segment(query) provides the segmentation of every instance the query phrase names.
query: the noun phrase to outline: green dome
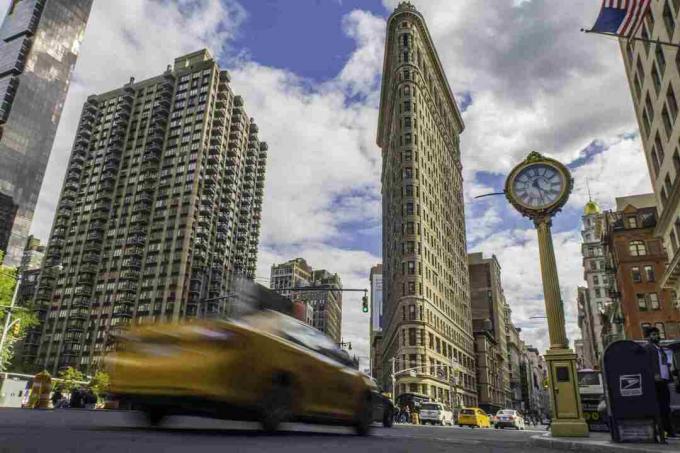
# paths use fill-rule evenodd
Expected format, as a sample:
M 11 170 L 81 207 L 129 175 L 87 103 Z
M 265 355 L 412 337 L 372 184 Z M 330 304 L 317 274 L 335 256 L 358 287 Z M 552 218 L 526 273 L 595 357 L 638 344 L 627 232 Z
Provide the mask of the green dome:
M 601 213 L 601 210 L 598 204 L 591 200 L 585 205 L 584 211 L 584 215 L 592 215 Z

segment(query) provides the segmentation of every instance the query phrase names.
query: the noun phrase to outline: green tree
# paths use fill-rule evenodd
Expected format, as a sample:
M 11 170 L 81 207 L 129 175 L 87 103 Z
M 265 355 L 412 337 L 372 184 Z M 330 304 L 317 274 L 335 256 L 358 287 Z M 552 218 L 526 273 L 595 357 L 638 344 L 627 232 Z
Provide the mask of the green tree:
M 62 391 L 69 393 L 75 388 L 80 385 L 78 381 L 85 381 L 85 375 L 80 371 L 72 367 L 69 367 L 59 372 L 58 378 L 62 380 L 61 385 Z
M 110 380 L 108 374 L 102 371 L 97 371 L 92 379 L 89 384 L 90 387 L 98 398 L 98 400 L 102 398 L 104 393 L 108 390 Z
M 18 341 L 22 339 L 30 328 L 38 324 L 38 320 L 30 304 L 24 304 L 19 300 L 11 312 L 11 320 L 12 326 L 7 334 L 4 345 L 0 351 L 0 371 L 4 371 L 8 369 L 14 356 L 14 347 Z M 4 329 L 5 319 L 8 313 L 14 293 L 18 277 L 18 269 L 14 267 L 0 265 L 0 335 L 2 335 L 2 329 Z M 2 250 L 0 253 L 0 263 L 2 262 L 3 256 Z

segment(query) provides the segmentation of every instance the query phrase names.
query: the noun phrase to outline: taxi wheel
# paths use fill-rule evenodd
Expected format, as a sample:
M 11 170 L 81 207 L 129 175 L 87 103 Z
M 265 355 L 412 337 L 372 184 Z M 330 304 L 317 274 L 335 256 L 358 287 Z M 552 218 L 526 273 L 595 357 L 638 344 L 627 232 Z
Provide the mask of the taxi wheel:
M 290 387 L 282 382 L 274 384 L 265 398 L 262 405 L 260 421 L 265 432 L 275 432 L 281 423 L 286 421 L 290 416 L 290 410 L 292 399 Z
M 161 408 L 155 407 L 145 408 L 144 413 L 147 421 L 150 426 L 159 426 L 165 417 L 165 411 Z
M 372 423 L 373 419 L 373 405 L 370 394 L 363 397 L 357 412 L 355 416 L 355 429 L 357 434 L 363 436 L 368 435 L 370 431 L 370 427 Z
M 388 428 L 392 427 L 394 422 L 394 418 L 393 414 L 391 410 L 389 410 L 384 412 L 382 422 L 384 427 Z

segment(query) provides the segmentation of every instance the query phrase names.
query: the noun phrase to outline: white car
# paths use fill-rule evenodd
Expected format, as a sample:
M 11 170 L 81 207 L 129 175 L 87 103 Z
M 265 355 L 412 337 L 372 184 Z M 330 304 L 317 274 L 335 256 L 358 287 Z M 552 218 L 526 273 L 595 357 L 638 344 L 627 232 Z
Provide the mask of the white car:
M 523 416 L 515 410 L 509 409 L 505 409 L 498 411 L 494 419 L 494 428 L 499 429 L 497 428 L 513 427 L 518 430 L 525 430 L 525 422 Z
M 445 425 L 453 426 L 454 423 L 453 418 L 453 412 L 442 403 L 430 402 L 421 403 L 420 412 L 420 418 L 421 424 L 429 424 L 446 426 Z

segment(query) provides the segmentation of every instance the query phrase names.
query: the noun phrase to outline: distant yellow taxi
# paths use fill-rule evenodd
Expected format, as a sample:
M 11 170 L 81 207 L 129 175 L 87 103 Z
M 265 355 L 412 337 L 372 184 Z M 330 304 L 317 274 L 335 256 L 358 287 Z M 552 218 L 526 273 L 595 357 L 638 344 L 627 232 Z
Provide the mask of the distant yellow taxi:
M 266 431 L 275 431 L 283 421 L 296 421 L 354 426 L 358 434 L 367 434 L 373 418 L 373 386 L 368 377 L 354 368 L 346 352 L 339 349 L 333 341 L 318 331 L 292 318 L 275 312 L 265 311 L 251 315 L 239 321 L 210 321 L 180 324 L 159 324 L 135 328 L 120 336 L 115 352 L 108 355 L 106 362 L 110 377 L 110 390 L 124 406 L 144 411 L 150 424 L 159 424 L 166 415 L 191 414 L 245 420 L 259 420 Z
M 478 408 L 465 408 L 460 411 L 457 422 L 458 426 L 469 426 L 473 428 L 477 427 L 482 428 L 490 428 L 491 425 L 489 415 L 485 413 L 482 409 Z

